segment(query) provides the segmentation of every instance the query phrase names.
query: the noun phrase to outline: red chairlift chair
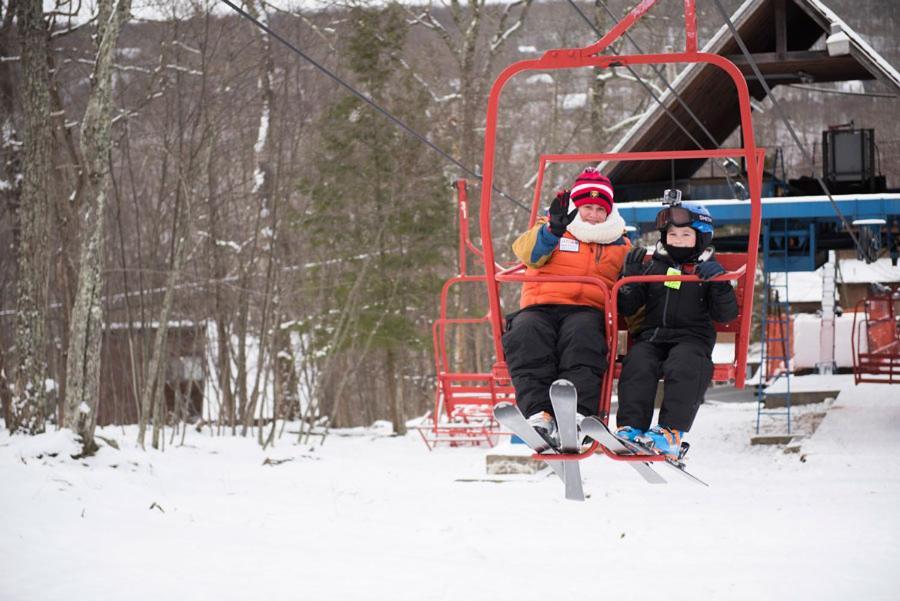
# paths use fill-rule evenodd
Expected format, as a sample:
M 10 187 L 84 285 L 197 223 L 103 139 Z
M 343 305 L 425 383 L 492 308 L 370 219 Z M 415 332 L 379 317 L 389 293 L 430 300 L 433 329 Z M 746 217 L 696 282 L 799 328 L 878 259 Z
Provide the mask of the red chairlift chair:
M 436 381 L 434 405 L 426 420 L 416 428 L 430 450 L 440 443 L 455 446 L 486 444 L 493 447 L 501 433 L 499 426 L 493 416 L 493 408 L 497 403 L 514 401 L 514 391 L 509 382 L 498 382 L 490 372 L 458 372 L 449 352 L 451 335 L 464 328 L 476 331 L 489 326 L 489 316 L 471 317 L 450 317 L 450 296 L 457 288 L 474 285 L 483 290 L 487 276 L 468 274 L 467 263 L 469 253 L 482 260 L 484 254 L 470 240 L 468 222 L 468 193 L 466 180 L 458 180 L 454 185 L 457 192 L 459 228 L 459 247 L 458 251 L 459 273 L 445 282 L 441 292 L 439 317 L 432 326 Z
M 527 71 L 548 71 L 586 67 L 607 68 L 612 66 L 679 63 L 710 63 L 722 69 L 734 82 L 738 96 L 743 145 L 737 148 L 639 152 L 600 153 L 541 156 L 531 215 L 532 225 L 538 212 L 544 171 L 548 163 L 570 162 L 629 161 L 743 158 L 747 169 L 751 207 L 748 253 L 717 255 L 728 272 L 715 279 L 736 281 L 740 315 L 733 322 L 717 326 L 719 331 L 733 332 L 735 336 L 734 360 L 716 366 L 715 379 L 734 379 L 736 387 L 743 387 L 746 374 L 746 363 L 753 299 L 753 278 L 756 268 L 761 216 L 761 183 L 765 150 L 756 149 L 752 127 L 750 101 L 746 82 L 740 70 L 729 60 L 719 55 L 698 52 L 697 44 L 694 0 L 685 0 L 686 47 L 684 52 L 661 54 L 604 56 L 599 54 L 621 36 L 655 4 L 655 0 L 644 0 L 598 42 L 585 48 L 550 50 L 538 59 L 518 62 L 506 68 L 495 81 L 489 97 L 486 127 L 480 219 L 489 310 L 487 317 L 491 325 L 496 361 L 491 371 L 496 386 L 509 386 L 510 381 L 502 347 L 503 310 L 500 304 L 500 284 L 532 281 L 589 283 L 600 287 L 607 299 L 606 335 L 610 352 L 609 365 L 615 366 L 619 321 L 615 301 L 619 287 L 629 282 L 698 281 L 695 275 L 667 276 L 637 276 L 620 280 L 610 289 L 598 278 L 571 276 L 526 276 L 522 264 L 506 269 L 498 269 L 493 245 L 491 216 L 498 110 L 501 91 L 514 75 Z M 613 382 L 619 368 L 611 367 L 606 373 L 599 402 L 599 417 L 608 422 Z M 579 460 L 594 454 L 596 444 L 585 453 L 568 455 L 540 455 L 543 460 Z M 603 447 L 599 448 L 611 458 L 624 461 L 648 461 L 645 456 L 619 456 Z
M 851 341 L 854 379 L 856 384 L 863 382 L 882 383 L 900 383 L 900 323 L 897 319 L 896 306 L 900 301 L 900 290 L 880 289 L 869 294 L 867 298 L 860 300 L 856 305 L 853 319 Z M 862 327 L 865 323 L 866 351 L 862 351 Z M 864 319 L 857 319 L 861 314 Z

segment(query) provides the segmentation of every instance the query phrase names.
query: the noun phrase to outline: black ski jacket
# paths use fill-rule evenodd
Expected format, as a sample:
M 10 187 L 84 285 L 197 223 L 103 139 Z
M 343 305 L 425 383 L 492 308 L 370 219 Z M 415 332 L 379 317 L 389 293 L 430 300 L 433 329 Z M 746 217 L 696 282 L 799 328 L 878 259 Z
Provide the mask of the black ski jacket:
M 716 337 L 713 321 L 725 323 L 735 319 L 738 314 L 737 300 L 731 282 L 681 282 L 678 288 L 669 287 L 662 283 L 637 283 L 624 285 L 620 288 L 617 299 L 619 312 L 627 317 L 637 315 L 630 325 L 631 332 L 638 341 L 651 341 L 663 343 L 696 342 L 704 344 L 711 353 Z M 662 246 L 658 245 L 651 261 L 644 266 L 643 275 L 665 275 L 670 267 L 681 268 L 666 252 Z M 701 260 L 709 260 L 714 255 L 711 247 L 701 255 Z M 638 314 L 643 306 L 644 310 L 643 317 Z

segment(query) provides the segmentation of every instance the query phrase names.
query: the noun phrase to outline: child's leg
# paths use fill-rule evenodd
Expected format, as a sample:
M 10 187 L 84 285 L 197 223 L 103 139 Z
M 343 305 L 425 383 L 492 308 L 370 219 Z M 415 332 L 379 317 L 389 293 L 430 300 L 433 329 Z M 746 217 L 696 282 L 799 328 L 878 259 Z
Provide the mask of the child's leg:
M 664 395 L 658 422 L 660 426 L 676 430 L 689 431 L 696 415 L 712 376 L 713 365 L 708 348 L 701 344 L 683 342 L 673 346 L 663 365 Z
M 548 391 L 557 374 L 556 343 L 558 338 L 556 320 L 554 316 L 543 310 L 527 308 L 515 315 L 508 330 L 501 338 L 509 371 L 515 389 L 518 407 L 526 417 L 542 411 L 553 412 Z
M 645 431 L 650 428 L 653 414 L 653 408 L 658 382 L 662 374 L 662 364 L 666 351 L 664 346 L 645 341 L 634 344 L 629 350 L 624 360 L 618 386 L 618 408 L 616 422 L 617 427 L 630 426 Z
M 557 344 L 557 356 L 559 360 L 558 378 L 568 379 L 576 386 L 578 397 L 578 412 L 584 415 L 597 415 L 603 377 L 608 363 L 608 349 L 605 338 L 604 323 L 605 315 L 598 310 L 587 308 L 573 311 L 566 308 L 561 319 Z

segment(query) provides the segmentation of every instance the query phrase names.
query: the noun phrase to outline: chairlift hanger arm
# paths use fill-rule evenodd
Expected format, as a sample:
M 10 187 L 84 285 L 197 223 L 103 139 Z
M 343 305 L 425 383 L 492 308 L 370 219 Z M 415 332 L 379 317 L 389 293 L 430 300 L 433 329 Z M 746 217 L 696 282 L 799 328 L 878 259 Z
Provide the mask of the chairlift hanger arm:
M 669 82 L 665 75 L 657 65 L 651 64 L 651 68 L 658 78 L 664 83 L 667 90 L 705 135 L 710 142 L 712 147 L 717 147 L 719 143 L 709 130 Z M 626 65 L 626 69 L 635 77 L 637 82 L 645 89 L 677 127 L 699 148 L 704 148 L 703 144 L 693 135 L 681 121 L 635 70 Z M 573 0 L 568 0 L 569 4 L 598 35 L 602 35 L 595 25 L 584 13 Z M 735 184 L 727 168 L 714 162 L 715 167 L 721 168 L 730 188 L 734 189 Z M 638 53 L 644 54 L 644 50 L 627 31 L 622 34 L 634 47 Z M 597 0 L 609 16 L 616 21 L 620 20 L 602 0 Z M 686 19 L 688 14 L 693 14 L 693 5 L 686 1 L 685 5 Z M 739 172 L 735 177 L 740 181 L 741 177 Z M 620 54 L 614 50 L 610 49 L 613 54 Z M 694 39 L 696 40 L 696 32 L 694 28 Z M 696 41 L 693 48 L 696 49 Z
M 657 0 L 642 0 L 621 20 L 604 36 L 598 42 L 578 50 L 581 56 L 591 56 L 601 53 L 615 41 L 624 36 L 633 25 L 648 11 L 656 4 Z M 696 15 L 694 0 L 684 0 L 684 9 L 686 35 L 685 42 L 685 52 L 692 53 L 697 51 Z

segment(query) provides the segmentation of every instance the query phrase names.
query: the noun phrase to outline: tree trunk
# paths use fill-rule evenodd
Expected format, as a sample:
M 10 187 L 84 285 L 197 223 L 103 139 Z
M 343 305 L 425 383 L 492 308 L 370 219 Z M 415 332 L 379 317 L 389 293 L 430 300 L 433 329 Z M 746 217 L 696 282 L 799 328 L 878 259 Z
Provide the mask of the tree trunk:
M 404 414 L 400 406 L 398 392 L 398 383 L 395 354 L 393 348 L 387 348 L 385 371 L 387 392 L 390 406 L 390 412 L 394 433 L 401 436 L 407 433 Z
M 605 116 L 605 91 L 606 80 L 596 77 L 607 69 L 592 68 L 593 75 L 591 89 L 591 104 L 590 121 L 593 141 L 602 148 L 608 135 L 604 130 L 604 125 L 608 125 L 608 120 Z M 594 15 L 594 22 L 598 31 L 605 32 L 607 21 L 607 16 L 601 5 L 595 0 Z
M 227 325 L 230 321 L 224 296 L 223 283 L 227 274 L 224 262 L 223 251 L 217 243 L 220 236 L 219 198 L 217 192 L 217 152 L 210 152 L 208 156 L 207 172 L 209 193 L 208 200 L 208 208 L 210 235 L 209 239 L 209 251 L 212 256 L 213 277 L 215 282 L 213 308 L 216 331 L 216 361 L 217 377 L 220 394 L 220 406 L 218 410 L 219 429 L 224 424 L 234 425 L 235 418 L 235 404 L 231 381 L 230 336 Z
M 12 422 L 12 417 L 11 413 L 12 405 L 12 400 L 5 370 L 4 350 L 2 344 L 0 344 L 0 410 L 2 410 L 2 416 L 8 428 Z
M 161 422 L 164 418 L 165 412 L 162 406 L 165 402 L 165 362 L 167 355 L 167 338 L 169 318 L 174 297 L 175 284 L 180 273 L 183 260 L 185 241 L 178 233 L 172 232 L 177 238 L 162 307 L 159 318 L 159 324 L 154 339 L 153 352 L 141 399 L 142 406 L 138 437 L 138 442 L 144 449 L 147 423 L 151 410 L 153 411 L 153 448 L 159 448 L 159 441 Z
M 109 161 L 111 128 L 112 67 L 120 27 L 130 13 L 130 0 L 98 0 L 97 56 L 91 79 L 92 88 L 81 129 L 81 146 L 86 174 L 85 185 L 87 212 L 84 223 L 90 230 L 84 232 L 80 256 L 80 268 L 75 303 L 72 313 L 67 368 L 66 415 L 65 425 L 78 433 L 81 438 L 85 455 L 97 450 L 93 439 L 99 396 L 103 311 L 99 301 L 104 284 L 103 265 L 105 254 L 105 210 L 110 187 Z
M 47 58 L 49 37 L 43 17 L 42 4 L 39 0 L 19 0 L 17 14 L 22 46 L 24 137 L 22 160 L 22 185 L 19 212 L 20 234 L 16 328 L 17 366 L 9 429 L 33 434 L 44 431 L 46 403 L 45 382 L 47 373 L 46 350 L 46 325 L 49 279 L 49 181 L 52 135 L 50 114 L 49 73 Z

